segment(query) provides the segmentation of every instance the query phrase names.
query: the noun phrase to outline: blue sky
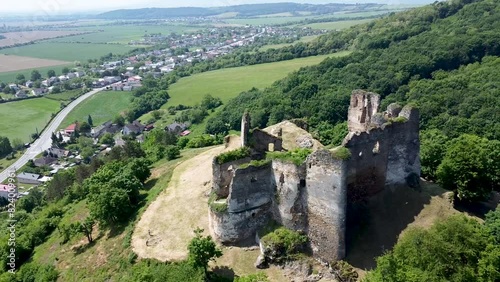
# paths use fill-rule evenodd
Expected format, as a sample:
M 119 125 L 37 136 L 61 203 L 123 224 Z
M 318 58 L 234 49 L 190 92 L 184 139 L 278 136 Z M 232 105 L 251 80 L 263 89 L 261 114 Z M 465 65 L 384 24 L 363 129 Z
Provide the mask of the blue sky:
M 430 3 L 434 0 L 339 0 L 335 1 L 311 0 L 307 1 L 301 0 L 228 0 L 166 0 L 15 0 L 8 3 L 10 4 L 1 4 L 0 13 L 19 12 L 59 14 L 62 12 L 73 11 L 106 11 L 115 9 L 132 8 L 157 7 L 201 6 L 205 7 L 210 6 L 220 6 L 259 3 L 280 2 L 294 2 L 319 4 L 332 2 L 341 3 L 355 3 L 372 2 L 392 4 L 401 4 Z

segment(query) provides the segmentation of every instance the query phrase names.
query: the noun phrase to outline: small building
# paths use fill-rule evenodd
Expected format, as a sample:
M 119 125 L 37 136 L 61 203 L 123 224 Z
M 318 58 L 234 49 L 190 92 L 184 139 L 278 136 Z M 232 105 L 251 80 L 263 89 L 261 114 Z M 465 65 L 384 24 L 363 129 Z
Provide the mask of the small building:
M 123 129 L 123 134 L 126 135 L 135 134 L 139 134 L 143 132 L 145 127 L 144 125 L 137 121 L 134 121 L 133 123 L 125 125 Z
M 30 184 L 40 184 L 39 178 L 40 180 L 40 175 L 37 174 L 27 173 L 24 172 L 17 175 L 17 179 L 19 183 Z
M 49 91 L 43 88 L 34 88 L 36 89 L 32 89 L 31 92 L 34 96 L 41 96 L 47 93 Z
M 164 129 L 167 131 L 176 134 L 178 134 L 186 130 L 188 126 L 184 123 L 178 123 L 176 122 L 169 125 Z
M 64 132 L 66 135 L 70 135 L 74 133 L 77 129 L 77 124 L 75 123 L 76 124 L 72 124 L 67 127 L 64 131 Z
M 56 162 L 57 162 L 58 159 L 54 157 L 48 156 L 40 158 L 39 158 L 33 161 L 34 165 L 37 167 L 47 166 L 52 164 Z
M 187 130 L 184 131 L 179 134 L 181 136 L 186 136 L 192 133 L 190 132 L 192 131 Z
M 28 97 L 27 93 L 23 90 L 20 90 L 16 92 L 15 97 L 21 99 L 26 98 Z
M 29 88 L 33 87 L 33 83 L 34 85 L 33 81 L 30 80 L 26 82 L 25 85 L 25 86 Z
M 69 156 L 70 155 L 70 151 L 62 149 L 55 147 L 51 147 L 53 148 L 49 148 L 47 151 L 49 154 L 50 155 L 56 158 L 65 158 Z

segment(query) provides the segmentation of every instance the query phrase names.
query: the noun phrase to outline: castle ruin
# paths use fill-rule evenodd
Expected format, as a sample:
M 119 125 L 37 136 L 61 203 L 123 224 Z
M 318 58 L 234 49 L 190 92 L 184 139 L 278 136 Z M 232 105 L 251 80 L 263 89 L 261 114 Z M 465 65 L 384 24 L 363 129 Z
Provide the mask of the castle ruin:
M 313 255 L 325 261 L 335 261 L 345 258 L 346 210 L 347 204 L 369 198 L 390 186 L 396 187 L 417 185 L 420 173 L 419 145 L 419 111 L 409 106 L 402 107 L 392 103 L 385 112 L 379 112 L 380 98 L 378 94 L 357 90 L 352 93 L 348 117 L 348 133 L 341 146 L 330 150 L 326 149 L 306 131 L 287 121 L 264 130 L 256 129 L 250 132 L 250 116 L 246 113 L 242 120 L 242 145 L 250 148 L 250 154 L 243 158 L 222 163 L 215 158 L 213 162 L 213 192 L 216 196 L 218 204 L 222 204 L 225 208 L 221 210 L 209 209 L 210 228 L 212 233 L 221 243 L 236 244 L 254 237 L 256 232 L 272 220 L 290 229 L 302 232 L 308 236 Z M 268 151 L 290 151 L 297 148 L 311 148 L 311 154 L 300 164 L 281 159 L 273 159 L 267 162 L 251 162 L 263 158 Z M 293 127 L 294 132 L 303 132 L 301 136 L 286 133 Z

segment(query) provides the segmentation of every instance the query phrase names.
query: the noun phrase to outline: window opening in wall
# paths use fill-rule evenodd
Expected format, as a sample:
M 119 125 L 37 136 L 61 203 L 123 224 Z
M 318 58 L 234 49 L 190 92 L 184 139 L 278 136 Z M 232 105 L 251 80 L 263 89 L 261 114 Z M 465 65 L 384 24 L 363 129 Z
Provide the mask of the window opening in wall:
M 376 143 L 372 151 L 374 155 L 375 154 L 378 154 L 380 151 L 380 146 L 379 142 L 376 142 Z

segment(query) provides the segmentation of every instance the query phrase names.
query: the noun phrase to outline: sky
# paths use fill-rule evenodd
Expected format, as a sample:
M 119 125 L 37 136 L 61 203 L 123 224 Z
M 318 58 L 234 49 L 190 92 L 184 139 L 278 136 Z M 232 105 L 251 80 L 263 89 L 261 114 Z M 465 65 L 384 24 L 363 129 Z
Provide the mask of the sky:
M 181 7 L 194 6 L 199 7 L 236 5 L 247 4 L 277 2 L 291 2 L 321 4 L 334 2 L 337 3 L 364 3 L 371 2 L 391 4 L 404 4 L 427 3 L 433 2 L 430 0 L 333 0 L 329 1 L 319 0 L 229 0 L 15 0 L 0 5 L 0 13 L 23 13 L 53 15 L 57 15 L 68 12 L 103 12 L 116 9 L 126 9 L 156 7 Z M 7 0 L 1 0 L 2 2 Z

